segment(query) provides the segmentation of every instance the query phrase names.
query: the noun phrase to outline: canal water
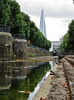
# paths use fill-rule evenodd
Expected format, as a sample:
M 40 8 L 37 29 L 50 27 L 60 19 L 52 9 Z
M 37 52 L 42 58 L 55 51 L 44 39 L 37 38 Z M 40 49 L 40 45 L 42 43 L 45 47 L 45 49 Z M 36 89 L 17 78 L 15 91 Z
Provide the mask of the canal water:
M 50 70 L 52 70 L 55 63 L 55 61 L 51 61 L 49 62 L 17 62 L 13 63 L 15 62 L 9 63 L 10 62 L 6 63 L 0 63 L 0 100 L 32 100 L 35 95 L 40 88 L 43 83 L 47 77 L 50 73 Z

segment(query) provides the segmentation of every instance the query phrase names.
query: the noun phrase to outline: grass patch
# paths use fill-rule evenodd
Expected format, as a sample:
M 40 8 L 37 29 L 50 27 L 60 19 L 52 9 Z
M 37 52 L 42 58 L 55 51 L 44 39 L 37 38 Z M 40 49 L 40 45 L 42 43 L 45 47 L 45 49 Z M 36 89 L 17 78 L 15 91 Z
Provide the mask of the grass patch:
M 30 55 L 29 53 L 29 57 L 35 57 L 35 55 L 31 53 Z

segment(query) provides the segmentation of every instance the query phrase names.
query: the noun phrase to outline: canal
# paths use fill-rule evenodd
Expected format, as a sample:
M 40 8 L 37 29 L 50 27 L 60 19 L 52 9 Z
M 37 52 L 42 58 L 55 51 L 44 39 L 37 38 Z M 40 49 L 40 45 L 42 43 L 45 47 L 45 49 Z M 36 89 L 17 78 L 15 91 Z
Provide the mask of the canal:
M 0 100 L 32 100 L 35 95 L 40 88 L 43 83 L 47 77 L 50 73 L 50 70 L 52 70 L 54 65 L 55 65 L 56 61 L 42 62 L 38 62 L 28 61 L 30 62 L 26 61 L 28 62 L 16 62 L 8 63 L 10 62 L 5 63 L 7 62 L 0 63 Z

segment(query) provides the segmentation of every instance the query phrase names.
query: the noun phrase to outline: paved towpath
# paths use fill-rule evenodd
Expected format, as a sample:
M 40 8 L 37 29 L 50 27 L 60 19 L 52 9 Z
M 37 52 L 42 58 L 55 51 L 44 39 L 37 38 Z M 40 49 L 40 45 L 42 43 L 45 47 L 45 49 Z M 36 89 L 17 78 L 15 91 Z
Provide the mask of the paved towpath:
M 53 70 L 55 73 L 55 75 L 49 75 L 39 90 L 33 99 L 34 100 L 71 100 L 70 91 L 68 84 L 67 77 L 66 77 L 64 68 L 62 64 L 63 63 L 59 63 L 55 65 L 53 69 Z M 42 98 L 44 99 L 39 99 Z
M 33 99 L 34 100 L 40 100 L 40 98 L 45 98 L 43 99 L 47 98 L 48 93 L 49 95 L 49 90 L 50 90 L 52 86 L 53 80 L 51 79 L 52 75 L 49 75 L 39 90 Z M 53 69 L 54 73 L 55 72 L 58 66 L 57 64 Z

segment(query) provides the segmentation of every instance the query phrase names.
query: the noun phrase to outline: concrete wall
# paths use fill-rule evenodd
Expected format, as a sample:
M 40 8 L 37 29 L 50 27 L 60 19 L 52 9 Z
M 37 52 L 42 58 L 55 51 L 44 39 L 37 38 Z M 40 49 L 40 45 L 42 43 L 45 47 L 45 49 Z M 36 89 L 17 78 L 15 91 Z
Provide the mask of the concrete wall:
M 7 60 L 11 60 L 12 54 L 12 37 L 10 33 L 0 32 L 0 60 L 2 61 Z

